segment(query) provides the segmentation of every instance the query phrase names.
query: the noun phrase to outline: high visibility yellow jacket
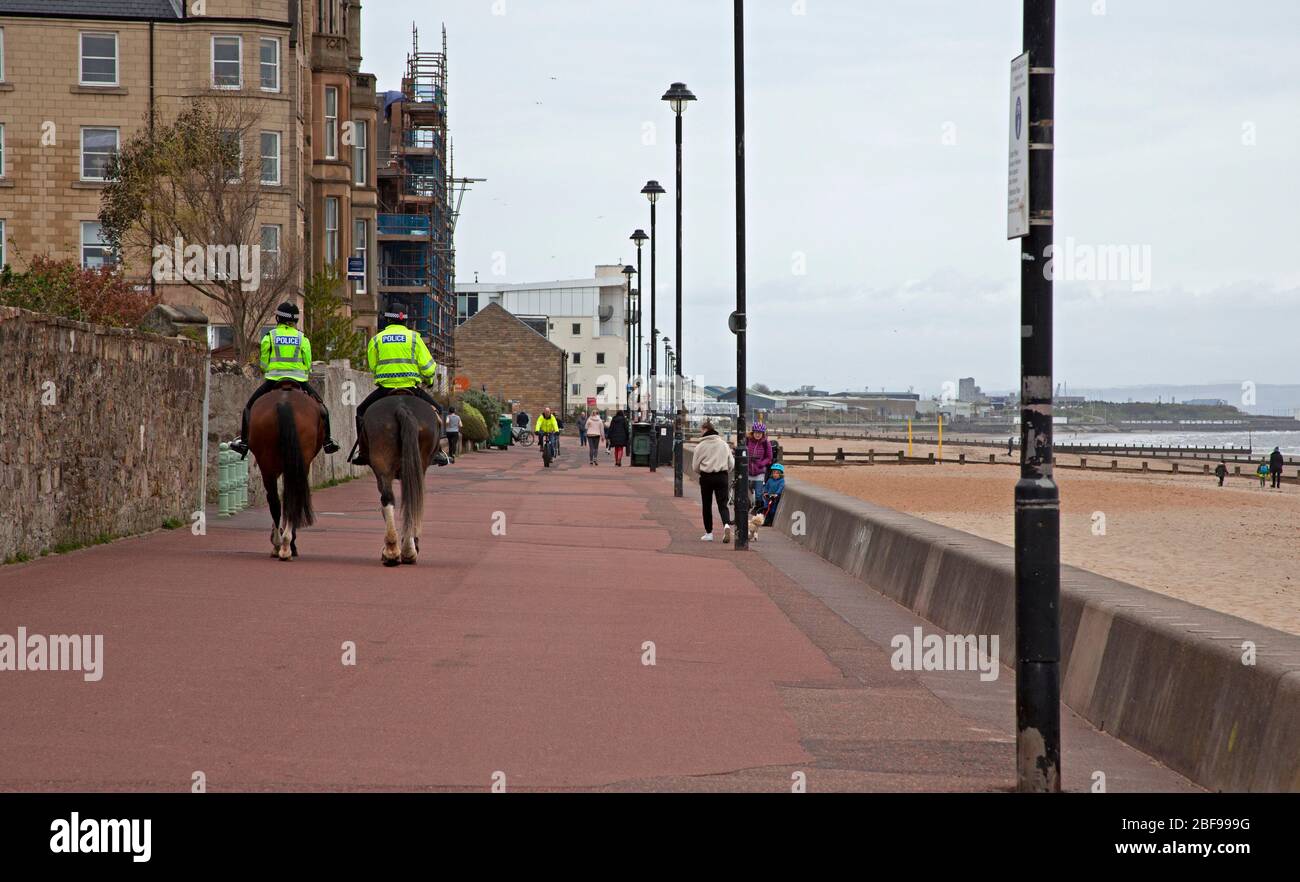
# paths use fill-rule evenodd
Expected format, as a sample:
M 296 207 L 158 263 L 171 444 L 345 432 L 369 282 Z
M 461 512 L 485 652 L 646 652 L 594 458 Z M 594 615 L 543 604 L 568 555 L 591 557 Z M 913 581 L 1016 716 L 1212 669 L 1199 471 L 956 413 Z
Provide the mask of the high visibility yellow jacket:
M 304 383 L 308 381 L 312 358 L 310 341 L 301 331 L 289 324 L 281 323 L 263 337 L 260 346 L 260 364 L 266 380 L 292 380 Z
M 388 389 L 410 388 L 418 385 L 421 380 L 431 381 L 435 375 L 437 366 L 420 334 L 397 324 L 390 324 L 370 340 L 367 352 L 369 365 L 377 385 Z
M 559 433 L 559 428 L 558 423 L 556 419 L 553 415 L 549 417 L 541 414 L 535 423 L 534 432 L 543 433 Z

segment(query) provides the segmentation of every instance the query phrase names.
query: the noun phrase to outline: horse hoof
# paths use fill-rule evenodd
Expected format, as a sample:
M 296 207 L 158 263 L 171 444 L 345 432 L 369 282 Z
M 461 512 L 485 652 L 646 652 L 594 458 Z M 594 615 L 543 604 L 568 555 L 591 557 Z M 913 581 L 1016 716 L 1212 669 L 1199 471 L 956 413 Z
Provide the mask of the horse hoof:
M 400 566 L 401 562 L 399 558 L 390 558 L 381 555 L 381 562 L 386 567 L 395 567 Z
M 403 557 L 401 560 L 401 564 L 406 565 L 415 565 L 417 561 L 414 557 L 409 558 Z

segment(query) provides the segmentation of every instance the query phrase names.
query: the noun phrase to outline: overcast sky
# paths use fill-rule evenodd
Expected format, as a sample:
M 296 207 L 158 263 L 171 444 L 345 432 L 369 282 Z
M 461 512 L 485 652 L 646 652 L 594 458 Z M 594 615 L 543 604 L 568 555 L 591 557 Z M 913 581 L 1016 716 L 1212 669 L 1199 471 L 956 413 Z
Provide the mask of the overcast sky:
M 944 382 L 972 375 L 986 391 L 1011 389 L 1018 378 L 1018 247 L 1006 240 L 1005 207 L 1009 63 L 1021 50 L 1020 0 L 752 0 L 746 5 L 748 46 L 750 379 L 777 387 L 907 389 L 938 394 Z M 1058 0 L 1056 238 L 1081 262 L 1088 246 L 1132 246 L 1129 279 L 1057 281 L 1056 375 L 1076 387 L 1141 383 L 1300 382 L 1300 8 L 1295 0 Z M 634 262 L 633 228 L 649 228 L 649 206 L 638 190 L 655 177 L 671 192 L 659 206 L 659 327 L 673 336 L 673 117 L 660 96 L 672 81 L 684 81 L 700 99 L 686 114 L 684 308 L 686 370 L 713 383 L 734 383 L 734 344 L 725 322 L 734 302 L 734 195 L 731 3 L 726 0 L 369 0 L 363 10 L 364 67 L 387 89 L 399 89 L 413 21 L 420 26 L 423 48 L 435 48 L 445 21 L 450 41 L 450 115 L 458 175 L 489 178 L 466 197 L 457 235 L 459 280 L 522 282 L 589 277 L 596 263 Z

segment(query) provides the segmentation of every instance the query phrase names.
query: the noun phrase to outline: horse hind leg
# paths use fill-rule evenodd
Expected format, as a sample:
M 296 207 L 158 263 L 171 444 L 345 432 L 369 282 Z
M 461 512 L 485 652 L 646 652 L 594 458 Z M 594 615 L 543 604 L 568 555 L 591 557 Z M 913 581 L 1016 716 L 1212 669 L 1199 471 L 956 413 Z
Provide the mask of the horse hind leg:
M 283 562 L 288 562 L 292 560 L 293 556 L 291 544 L 294 537 L 294 527 L 289 523 L 287 511 L 283 511 L 281 517 L 279 528 L 280 537 L 280 541 L 277 552 L 278 559 Z
M 399 545 L 399 536 L 396 525 L 396 517 L 391 477 L 382 476 L 377 478 L 380 492 L 381 509 L 384 517 L 386 529 L 384 545 L 381 555 L 381 561 L 386 566 L 398 566 L 401 562 L 402 555 Z
M 272 556 L 277 558 L 282 541 L 281 523 L 282 507 L 278 489 L 278 478 L 268 475 L 264 475 L 263 480 L 273 525 L 270 540 L 273 548 Z

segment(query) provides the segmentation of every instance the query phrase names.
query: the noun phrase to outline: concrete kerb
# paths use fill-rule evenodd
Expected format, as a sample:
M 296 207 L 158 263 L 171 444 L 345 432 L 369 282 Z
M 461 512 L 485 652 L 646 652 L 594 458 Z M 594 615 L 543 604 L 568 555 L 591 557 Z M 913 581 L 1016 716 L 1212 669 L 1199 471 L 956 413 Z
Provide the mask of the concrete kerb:
M 1062 567 L 1062 700 L 1086 719 L 1202 785 L 1213 790 L 1300 791 L 1300 638 L 1072 567 Z M 775 526 L 790 536 L 792 516 L 801 512 L 805 529 L 791 539 L 951 633 L 1014 636 L 1014 554 L 1011 548 L 820 488 L 789 482 Z M 1015 669 L 1015 640 L 1001 640 L 1001 661 Z M 1258 653 L 1253 665 L 1242 662 L 1248 641 Z

